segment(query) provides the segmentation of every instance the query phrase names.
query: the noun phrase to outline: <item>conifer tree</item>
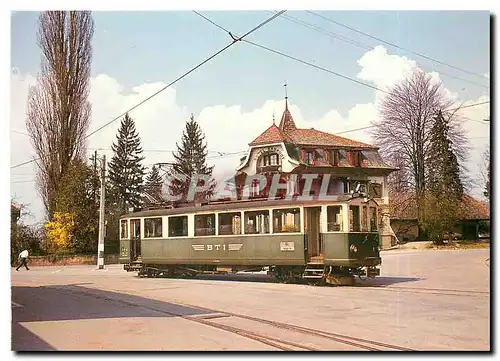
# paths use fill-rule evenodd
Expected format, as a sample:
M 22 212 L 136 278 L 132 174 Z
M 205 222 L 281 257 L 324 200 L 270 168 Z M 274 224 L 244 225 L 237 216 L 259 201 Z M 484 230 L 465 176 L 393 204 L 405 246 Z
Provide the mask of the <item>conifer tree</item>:
M 458 220 L 457 216 L 459 207 L 464 191 L 462 182 L 460 178 L 460 174 L 458 161 L 452 147 L 452 143 L 448 136 L 449 127 L 440 110 L 439 111 L 430 133 L 430 143 L 428 163 L 427 189 L 423 200 L 424 217 L 422 227 L 432 241 L 437 244 L 442 243 L 444 234 L 451 231 Z
M 457 157 L 453 150 L 451 141 L 449 137 L 449 126 L 441 111 L 439 111 L 430 133 L 430 142 L 428 168 L 428 184 L 429 190 L 437 195 L 442 195 L 457 200 L 461 200 L 463 193 L 463 185 L 460 178 L 460 170 Z
M 158 168 L 159 167 L 153 166 L 151 170 L 146 179 L 144 190 L 149 197 L 146 198 L 145 203 L 148 204 L 160 203 L 163 199 L 162 195 L 162 191 L 163 181 Z
M 187 180 L 183 182 L 174 180 L 170 184 L 170 193 L 174 196 L 182 196 L 181 200 L 185 201 L 188 195 L 191 180 L 194 175 L 204 175 L 209 177 L 209 183 L 207 191 L 195 194 L 195 201 L 199 201 L 209 199 L 213 194 L 216 186 L 216 182 L 212 177 L 213 166 L 206 165 L 206 157 L 208 153 L 207 149 L 207 145 L 204 141 L 205 137 L 199 125 L 195 120 L 192 114 L 190 120 L 186 123 L 186 127 L 183 133 L 180 146 L 176 142 L 177 152 L 172 153 L 175 160 L 169 175 L 178 174 L 186 176 Z M 203 186 L 200 181 L 197 186 Z
M 134 121 L 127 113 L 121 123 L 117 137 L 117 144 L 113 143 L 112 148 L 114 154 L 109 164 L 108 170 L 109 182 L 109 199 L 116 210 L 120 213 L 126 212 L 129 207 L 137 207 L 141 206 L 141 193 L 143 190 L 143 179 L 145 172 L 145 167 L 141 164 L 144 159 L 142 155 L 141 140 L 136 130 Z

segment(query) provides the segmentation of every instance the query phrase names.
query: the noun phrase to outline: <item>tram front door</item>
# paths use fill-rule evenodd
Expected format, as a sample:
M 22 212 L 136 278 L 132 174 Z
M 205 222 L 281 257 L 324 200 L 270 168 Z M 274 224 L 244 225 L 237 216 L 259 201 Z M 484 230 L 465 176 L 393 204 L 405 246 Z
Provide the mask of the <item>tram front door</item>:
M 305 232 L 307 236 L 308 260 L 309 262 L 313 262 L 315 259 L 318 260 L 322 257 L 322 249 L 320 239 L 320 221 L 321 207 L 304 207 L 305 214 L 304 215 L 304 220 Z
M 129 222 L 131 222 L 131 260 L 134 261 L 140 260 L 141 256 L 141 232 L 140 219 L 133 219 Z

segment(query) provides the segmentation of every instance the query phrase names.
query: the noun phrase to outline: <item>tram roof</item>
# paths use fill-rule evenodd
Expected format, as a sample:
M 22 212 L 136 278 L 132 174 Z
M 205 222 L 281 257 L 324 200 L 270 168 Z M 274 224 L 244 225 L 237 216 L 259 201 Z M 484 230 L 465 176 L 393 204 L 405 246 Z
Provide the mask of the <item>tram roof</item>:
M 287 206 L 291 207 L 307 206 L 311 206 L 329 204 L 337 202 L 347 202 L 350 197 L 342 195 L 343 196 L 332 196 L 332 199 L 326 200 L 289 200 L 285 199 L 265 200 L 248 200 L 220 202 L 214 202 L 203 205 L 191 206 L 180 206 L 176 208 L 168 208 L 144 210 L 129 213 L 121 216 L 119 219 L 144 217 L 163 216 L 192 213 L 211 211 L 222 211 L 243 210 L 247 210 L 259 208 L 267 208 Z

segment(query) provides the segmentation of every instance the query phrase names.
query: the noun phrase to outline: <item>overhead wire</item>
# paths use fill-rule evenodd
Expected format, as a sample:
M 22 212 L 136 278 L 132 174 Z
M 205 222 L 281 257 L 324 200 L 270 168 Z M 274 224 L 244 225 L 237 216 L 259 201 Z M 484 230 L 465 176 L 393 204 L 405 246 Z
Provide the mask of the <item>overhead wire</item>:
M 242 150 L 240 151 L 230 152 L 210 151 L 208 152 L 213 152 L 218 153 L 218 155 L 214 155 L 208 156 L 207 155 L 206 160 L 212 160 L 230 157 L 245 154 L 248 152 L 246 150 Z M 14 176 L 22 176 L 20 177 L 28 176 L 32 176 L 36 174 L 31 173 L 19 174 L 21 173 L 13 174 L 12 173 L 9 175 Z M 28 182 L 28 180 L 17 180 L 13 182 L 10 183 L 12 184 Z M 151 150 L 154 152 L 173 152 L 175 151 L 169 150 Z M 112 150 L 109 148 L 93 148 L 96 150 Z M 153 165 L 155 165 L 155 163 L 151 164 L 149 164 L 145 165 L 146 169 Z M 151 151 L 149 150 L 142 150 L 145 152 Z M 29 180 L 30 182 L 34 180 Z
M 364 49 L 370 51 L 376 48 L 359 42 L 355 40 L 348 37 L 342 36 L 335 33 L 327 30 L 318 26 L 296 18 L 290 15 L 283 15 L 282 18 L 295 23 L 306 27 L 329 36 L 340 40 L 353 45 Z M 489 86 L 475 82 L 456 76 L 449 74 L 439 70 L 439 74 L 448 77 L 465 82 L 488 89 L 490 88 Z M 410 64 L 410 60 L 406 59 L 401 59 L 406 62 Z M 208 21 L 213 22 L 209 18 Z M 271 13 L 275 12 L 269 11 Z M 217 26 L 217 24 L 213 24 Z
M 346 79 L 367 87 L 389 94 L 389 92 L 385 90 L 357 80 L 334 71 L 311 63 L 276 50 L 264 46 L 242 38 L 250 33 L 248 33 L 239 38 L 235 38 L 233 34 L 227 29 L 219 25 L 197 11 L 193 11 L 199 16 L 203 18 L 222 30 L 228 33 L 233 39 L 233 43 L 240 40 L 261 48 L 304 64 L 329 73 Z M 490 101 L 485 101 L 480 103 L 470 104 L 456 108 L 453 110 L 463 109 L 490 103 Z M 335 134 L 342 134 L 371 128 L 375 126 L 368 126 L 366 127 L 358 128 L 339 132 Z M 12 167 L 13 168 L 27 164 L 35 160 L 30 160 L 32 161 L 25 162 Z M 145 100 L 134 107 L 134 108 L 140 105 L 159 92 L 157 92 Z M 281 15 L 284 11 L 275 14 L 275 17 Z M 478 122 L 482 122 L 480 121 L 468 118 L 468 120 L 472 120 Z M 119 119 L 121 115 L 113 120 Z M 89 135 L 89 136 L 96 132 L 95 131 Z M 271 17 L 268 21 L 272 20 Z M 101 127 L 97 131 L 103 128 Z
M 329 73 L 335 75 L 364 86 L 390 95 L 390 92 L 380 88 L 361 81 L 359 81 L 353 78 L 334 71 L 317 65 L 298 58 L 282 52 L 248 40 L 244 40 L 242 41 L 252 45 L 268 51 L 282 56 L 291 59 L 295 61 L 315 68 Z
M 25 183 L 29 183 L 29 182 L 31 183 L 35 181 L 31 179 L 29 180 L 24 180 L 11 182 L 10 184 L 14 184 Z
M 452 109 L 445 109 L 448 111 L 456 111 L 461 110 L 465 108 L 473 107 L 483 105 L 491 102 L 489 101 L 482 101 L 484 102 L 475 103 L 464 106 L 462 106 Z M 349 130 L 339 132 L 335 132 L 336 135 L 341 134 L 358 131 L 368 129 L 375 127 L 375 125 L 370 125 L 372 126 L 368 126 Z M 478 122 L 482 124 L 488 124 L 488 122 L 472 119 L 471 118 L 461 115 L 459 116 L 463 118 L 467 121 L 473 121 Z M 467 138 L 470 139 L 475 139 L 473 138 Z
M 353 78 L 339 73 L 329 69 L 325 68 L 304 60 L 298 58 L 282 52 L 248 40 L 244 40 L 242 41 L 268 51 L 282 56 L 317 69 L 318 69 L 343 78 L 345 79 L 375 90 L 380 91 L 386 94 L 390 94 L 390 92 L 380 88 L 361 81 L 359 81 Z M 483 104 L 490 103 L 490 101 L 486 101 L 484 102 L 478 103 L 474 105 L 469 105 L 461 107 L 461 109 Z
M 29 136 L 29 134 L 25 132 L 18 131 L 13 129 L 10 129 L 10 131 L 11 131 L 18 134 Z
M 339 73 L 306 61 L 284 53 L 256 43 L 248 40 L 242 40 L 245 42 L 258 47 L 274 53 L 301 63 L 315 68 L 343 78 L 354 82 L 359 84 L 382 92 L 386 94 L 390 94 L 391 93 L 385 90 L 357 80 Z M 454 109 L 447 109 L 450 110 L 460 110 L 466 108 L 477 106 L 485 104 L 490 103 L 490 101 L 485 101 L 483 102 L 477 103 L 464 106 L 458 107 Z M 366 127 L 362 129 L 367 129 Z M 349 132 L 345 131 L 344 133 Z
M 249 40 L 242 40 L 242 41 L 255 46 L 282 56 L 315 68 L 329 73 L 335 75 L 364 86 L 390 95 L 390 92 L 373 85 L 357 80 L 353 78 L 326 68 L 317 65 L 282 52 L 265 46 Z M 229 30 L 221 26 L 213 21 L 207 17 L 195 11 L 196 14 L 203 18 L 224 31 L 229 33 Z M 474 104 L 470 105 L 464 106 L 460 108 L 465 108 L 475 106 Z M 489 101 L 486 101 L 475 105 L 479 105 L 489 103 Z
M 176 150 L 172 150 L 152 149 L 142 149 L 142 152 L 159 153 L 173 153 L 178 151 Z M 211 153 L 218 153 L 219 155 L 234 154 L 236 153 L 234 152 L 228 152 L 213 150 L 209 150 L 206 152 Z M 98 150 L 111 151 L 114 149 L 110 148 L 105 148 L 99 147 L 101 148 L 88 148 L 86 149 L 91 150 L 95 151 Z
M 469 104 L 471 105 L 462 106 L 458 107 L 455 109 L 453 110 L 463 109 L 476 106 L 490 103 L 490 101 L 482 101 L 484 102 Z
M 484 75 L 480 74 L 445 62 L 431 57 L 427 55 L 417 52 L 411 50 L 403 47 L 399 45 L 385 40 L 354 28 L 312 11 L 307 10 L 307 12 L 337 25 L 348 29 L 355 32 L 371 38 L 404 51 L 406 51 L 418 56 L 426 59 L 449 67 L 484 79 L 489 79 Z
M 283 14 L 287 10 L 282 10 L 269 18 L 259 24 L 240 37 L 235 37 L 230 33 L 232 40 L 232 42 L 221 49 L 179 77 L 153 94 L 149 96 L 137 104 L 105 124 L 85 136 L 84 139 L 86 139 L 111 124 L 125 115 L 151 99 L 182 79 L 229 48 L 239 41 L 243 41 L 243 39 L 276 18 Z M 37 158 L 26 162 L 12 166 L 11 169 L 16 168 L 29 163 L 35 162 L 41 158 Z
M 233 38 L 231 43 L 227 45 L 200 63 L 159 90 L 131 108 L 100 127 L 89 134 L 84 138 L 87 138 L 91 136 L 125 115 L 138 107 L 165 90 L 197 69 L 217 56 L 235 44 L 236 42 L 241 41 L 246 37 L 266 24 L 271 21 L 286 11 L 282 10 L 258 25 L 246 33 L 242 36 L 238 38 Z
M 372 85 L 362 82 L 350 77 L 312 63 L 284 53 L 249 40 L 242 40 L 245 42 L 268 51 L 274 53 L 301 63 L 315 68 L 346 79 L 356 83 L 373 89 L 390 95 L 390 92 Z M 454 109 L 447 109 L 445 110 L 453 111 L 473 107 L 490 103 L 490 101 L 482 101 L 484 102 L 475 103 L 463 106 L 460 106 Z M 213 21 L 207 17 L 195 11 L 196 14 L 203 18 L 224 31 L 229 33 L 229 30 L 221 26 Z M 375 127 L 374 125 L 364 127 L 348 130 L 335 133 L 336 134 L 343 134 L 356 131 L 368 129 Z M 285 15 L 282 17 L 290 17 L 289 15 Z M 473 120 L 474 119 L 466 118 L 469 120 Z M 475 120 L 474 121 L 480 122 L 482 121 Z

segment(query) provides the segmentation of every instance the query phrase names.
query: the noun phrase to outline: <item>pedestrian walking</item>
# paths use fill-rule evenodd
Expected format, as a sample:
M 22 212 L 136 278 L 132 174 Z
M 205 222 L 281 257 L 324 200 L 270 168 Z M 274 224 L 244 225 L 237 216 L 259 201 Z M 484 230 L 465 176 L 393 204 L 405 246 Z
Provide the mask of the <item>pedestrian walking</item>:
M 28 250 L 24 250 L 19 254 L 18 261 L 18 266 L 15 271 L 19 271 L 19 268 L 23 266 L 23 264 L 26 268 L 26 270 L 30 270 L 29 269 L 27 265 L 27 260 L 29 255 Z

